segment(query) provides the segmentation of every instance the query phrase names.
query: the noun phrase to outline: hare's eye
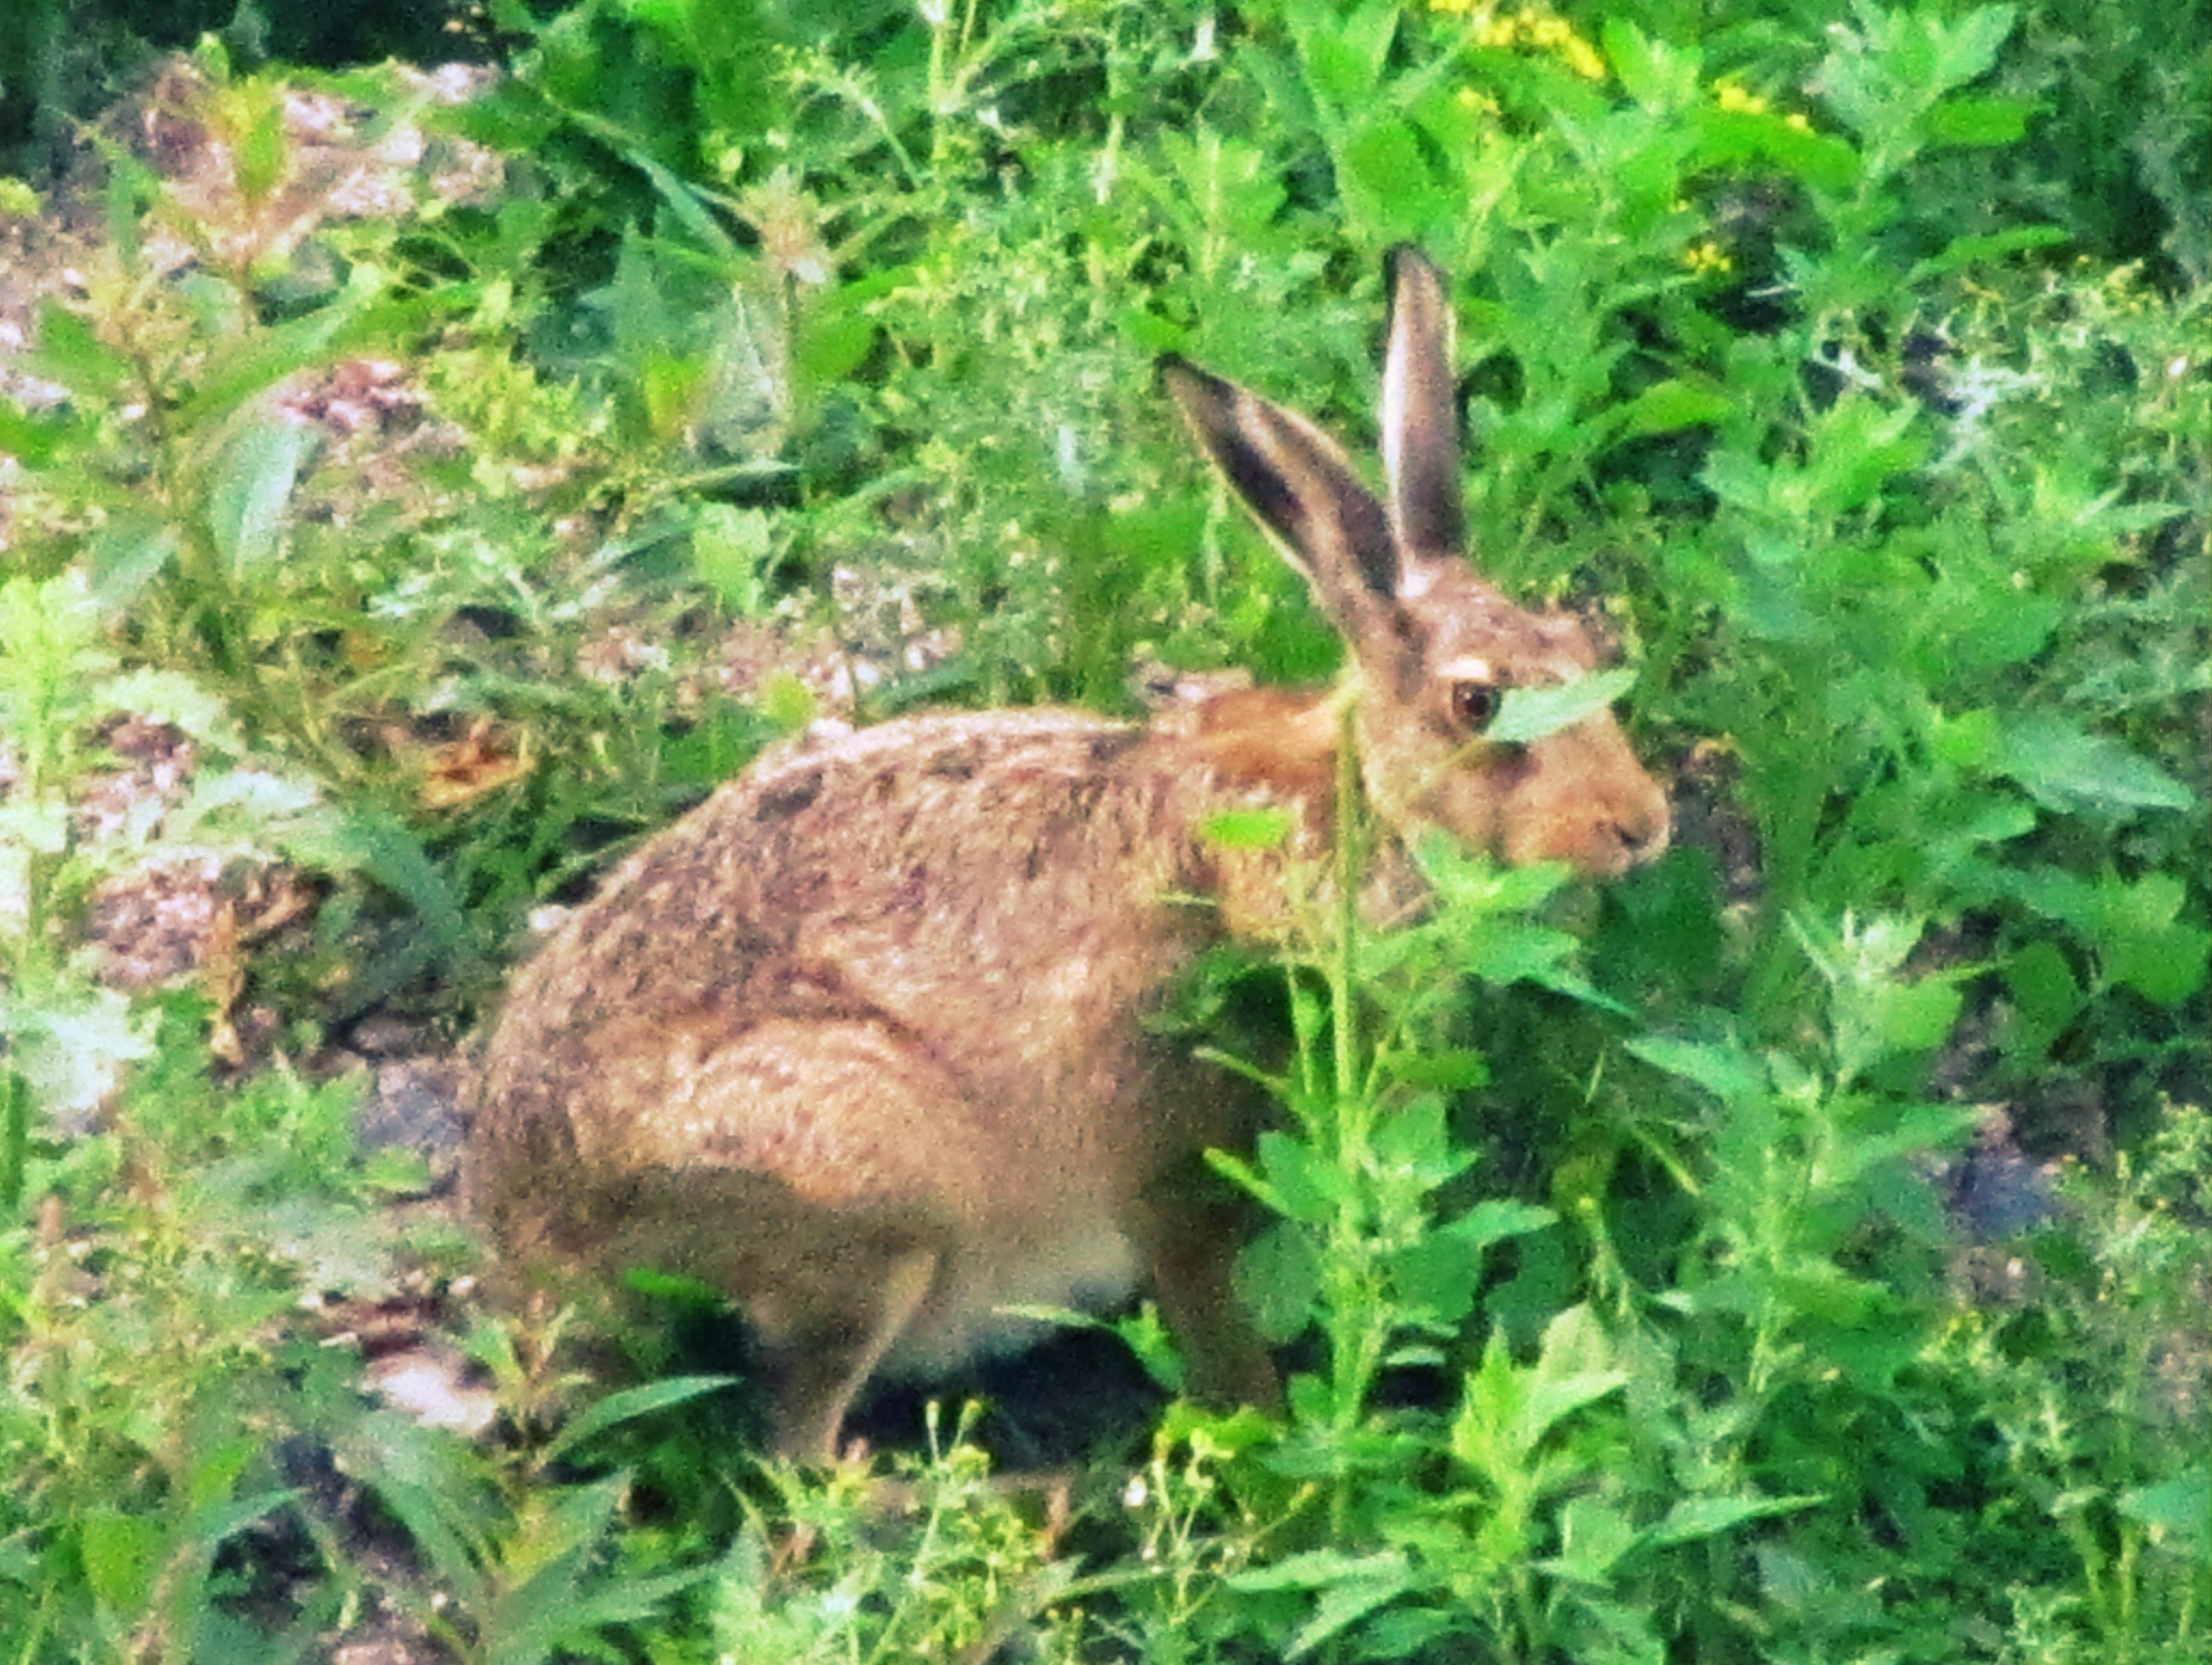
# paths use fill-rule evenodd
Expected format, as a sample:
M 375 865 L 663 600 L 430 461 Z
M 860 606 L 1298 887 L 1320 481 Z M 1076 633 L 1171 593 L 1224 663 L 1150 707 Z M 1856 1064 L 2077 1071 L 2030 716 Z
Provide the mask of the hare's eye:
M 1450 691 L 1451 708 L 1455 720 L 1470 732 L 1479 730 L 1488 724 L 1497 712 L 1500 697 L 1499 690 L 1494 683 L 1486 680 L 1461 679 L 1453 683 Z

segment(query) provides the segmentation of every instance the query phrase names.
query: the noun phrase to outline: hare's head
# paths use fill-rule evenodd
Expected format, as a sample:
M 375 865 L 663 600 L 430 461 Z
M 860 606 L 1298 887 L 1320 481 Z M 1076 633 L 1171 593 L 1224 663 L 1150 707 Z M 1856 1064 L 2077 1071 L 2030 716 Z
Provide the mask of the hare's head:
M 1389 507 L 1363 487 L 1343 451 L 1307 420 L 1253 393 L 1170 356 L 1161 373 L 1201 443 L 1347 640 L 1360 680 L 1356 729 L 1364 785 L 1380 815 L 1402 836 L 1432 826 L 1512 863 L 1561 859 L 1591 876 L 1612 876 L 1658 854 L 1669 836 L 1668 801 L 1604 710 L 1525 744 L 1493 741 L 1484 733 L 1508 690 L 1561 684 L 1591 671 L 1598 658 L 1583 625 L 1571 614 L 1522 609 L 1477 575 L 1466 559 L 1452 353 L 1452 315 L 1439 273 L 1417 251 L 1401 247 L 1389 259 L 1392 307 L 1381 415 Z

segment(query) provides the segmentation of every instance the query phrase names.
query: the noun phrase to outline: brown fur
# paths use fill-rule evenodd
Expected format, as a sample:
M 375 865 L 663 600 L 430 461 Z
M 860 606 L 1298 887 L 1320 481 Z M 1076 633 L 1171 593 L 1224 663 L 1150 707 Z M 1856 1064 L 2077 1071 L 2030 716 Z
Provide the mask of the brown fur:
M 777 1445 L 794 1455 L 829 1456 L 852 1396 L 876 1372 L 937 1370 L 1018 1332 L 996 1308 L 1111 1297 L 1148 1273 L 1205 1391 L 1270 1400 L 1273 1375 L 1229 1290 L 1237 1234 L 1189 1179 L 1200 1152 L 1248 1137 L 1248 1094 L 1147 1027 L 1162 995 L 1200 950 L 1225 935 L 1268 939 L 1289 927 L 1296 871 L 1316 872 L 1328 842 L 1343 707 L 1332 696 L 1242 690 L 1139 727 L 1065 710 L 920 716 L 769 757 L 634 854 L 519 974 L 489 1047 L 471 1158 L 471 1197 L 506 1250 L 523 1260 L 662 1267 L 724 1289 L 756 1323 L 772 1364 Z M 1664 845 L 1667 806 L 1607 715 L 1521 748 L 1486 744 L 1455 706 L 1456 684 L 1561 679 L 1595 662 L 1576 623 L 1516 609 L 1454 556 L 1410 546 L 1395 528 L 1417 524 L 1425 543 L 1459 525 L 1447 309 L 1435 271 L 1410 253 L 1396 258 L 1389 427 L 1394 506 L 1369 497 L 1335 447 L 1303 420 L 1177 362 L 1163 373 L 1203 443 L 1262 517 L 1349 641 L 1358 674 L 1352 723 L 1366 793 L 1394 834 L 1433 826 L 1512 861 L 1559 858 L 1597 876 L 1617 872 Z M 1203 830 L 1221 811 L 1266 805 L 1288 811 L 1291 834 L 1279 850 L 1218 849 Z

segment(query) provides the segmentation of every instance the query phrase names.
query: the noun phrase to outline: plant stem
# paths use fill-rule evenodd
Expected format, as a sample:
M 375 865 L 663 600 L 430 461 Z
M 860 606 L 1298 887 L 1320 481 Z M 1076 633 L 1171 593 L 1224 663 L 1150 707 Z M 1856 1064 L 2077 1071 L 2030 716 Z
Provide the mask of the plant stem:
M 11 1217 L 21 1201 L 27 1164 L 29 1103 L 27 1084 L 21 1074 L 12 1069 L 0 1074 L 0 1211 Z
M 1329 967 L 1336 1107 L 1340 1118 L 1357 1094 L 1356 1038 L 1352 1007 L 1358 871 L 1358 829 L 1359 809 L 1359 784 L 1355 742 L 1356 698 L 1346 698 L 1342 702 L 1336 759 L 1334 844 L 1338 912 L 1336 940 Z

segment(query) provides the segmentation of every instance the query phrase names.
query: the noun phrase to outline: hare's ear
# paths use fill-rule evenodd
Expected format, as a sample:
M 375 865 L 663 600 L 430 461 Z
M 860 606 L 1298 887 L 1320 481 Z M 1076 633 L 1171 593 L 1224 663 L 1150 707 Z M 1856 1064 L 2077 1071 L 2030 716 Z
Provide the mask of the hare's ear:
M 1385 257 L 1391 304 L 1381 414 L 1382 443 L 1389 490 L 1391 519 L 1403 549 L 1414 557 L 1458 557 L 1464 550 L 1465 528 L 1460 483 L 1459 438 L 1453 370 L 1454 319 L 1442 276 L 1416 247 L 1401 244 Z
M 1375 651 L 1394 636 L 1401 564 L 1386 511 L 1358 481 L 1344 452 L 1304 418 L 1170 354 L 1159 362 L 1160 380 L 1184 412 L 1201 447 L 1265 528 L 1282 555 L 1306 579 L 1321 606 L 1359 651 Z

